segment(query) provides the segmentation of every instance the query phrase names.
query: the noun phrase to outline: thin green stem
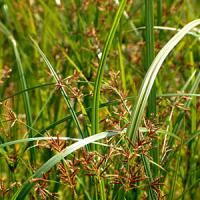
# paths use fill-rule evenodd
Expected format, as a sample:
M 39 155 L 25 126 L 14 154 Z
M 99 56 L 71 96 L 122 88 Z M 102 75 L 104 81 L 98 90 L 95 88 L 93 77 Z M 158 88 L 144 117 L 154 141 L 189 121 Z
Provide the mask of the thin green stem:
M 153 0 L 145 0 L 145 20 L 146 30 L 145 34 L 146 42 L 146 50 L 145 63 L 145 67 L 146 71 L 148 70 L 153 61 L 154 57 L 154 23 Z M 150 117 L 152 113 L 153 114 L 155 115 L 156 113 L 156 89 L 154 84 L 149 95 L 148 102 L 148 107 L 147 116 Z
M 108 55 L 109 51 L 111 47 L 112 42 L 120 20 L 122 16 L 126 4 L 126 0 L 122 0 L 120 4 L 119 8 L 115 16 L 114 21 L 111 28 L 107 38 L 105 44 L 102 54 L 99 67 L 97 73 L 97 77 L 95 82 L 94 95 L 93 100 L 92 119 L 92 134 L 97 134 L 99 130 L 99 108 L 100 96 L 100 92 L 103 76 L 104 68 L 105 62 L 106 64 L 106 59 Z
M 18 72 L 19 74 L 19 78 L 22 90 L 26 90 L 25 91 L 23 94 L 24 108 L 25 110 L 27 123 L 28 127 L 31 127 L 32 125 L 32 115 L 30 103 L 30 100 L 28 92 L 26 91 L 27 89 L 27 85 L 25 76 L 24 71 L 22 64 L 21 58 L 19 53 L 17 43 L 15 39 L 8 29 L 0 22 L 0 30 L 7 36 L 11 43 L 13 47 L 14 52 L 16 59 Z M 31 149 L 30 152 L 31 159 L 31 163 L 34 164 L 35 162 L 35 154 L 34 149 Z M 28 128 L 29 133 L 29 137 L 32 137 L 32 130 Z

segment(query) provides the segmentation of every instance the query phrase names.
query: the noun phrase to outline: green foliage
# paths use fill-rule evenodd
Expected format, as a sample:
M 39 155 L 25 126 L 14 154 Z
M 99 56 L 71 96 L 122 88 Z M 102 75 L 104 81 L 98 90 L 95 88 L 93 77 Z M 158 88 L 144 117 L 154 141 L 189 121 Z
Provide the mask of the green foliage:
M 200 130 L 200 73 L 199 69 L 200 57 L 200 26 L 199 3 L 195 0 L 187 1 L 115 0 L 111 1 L 87 0 L 60 0 L 50 1 L 22 0 L 18 1 L 2 0 L 0 4 L 0 153 L 0 199 L 89 199 L 100 200 L 143 199 L 200 199 L 200 170 L 199 161 L 200 155 L 198 151 Z

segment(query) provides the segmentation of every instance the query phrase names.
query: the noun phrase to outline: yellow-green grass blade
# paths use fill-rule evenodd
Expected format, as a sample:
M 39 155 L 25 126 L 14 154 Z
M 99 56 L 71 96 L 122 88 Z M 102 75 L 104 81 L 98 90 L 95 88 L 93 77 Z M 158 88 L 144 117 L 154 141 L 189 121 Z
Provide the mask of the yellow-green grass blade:
M 132 121 L 128 131 L 130 138 L 133 142 L 134 143 L 137 137 L 137 133 L 144 111 L 147 102 L 157 75 L 165 59 L 168 55 L 173 49 L 191 29 L 200 24 L 200 20 L 194 20 L 188 24 L 179 32 L 163 47 L 154 60 L 149 69 L 145 77 L 139 93 L 138 100 L 137 98 L 136 104 L 133 111 Z M 142 158 L 145 169 L 145 172 L 148 178 L 149 184 L 153 181 L 153 178 L 148 159 L 144 156 L 142 154 Z M 149 195 L 151 199 L 156 199 L 158 198 L 153 190 L 154 189 L 150 186 L 148 190 Z
M 194 184 L 197 178 L 197 175 L 194 173 L 192 174 L 192 171 L 194 171 L 197 169 L 196 156 L 196 152 L 198 148 L 198 140 L 195 141 L 189 145 L 189 150 L 191 153 L 190 159 L 188 161 L 188 165 L 190 165 L 189 169 L 192 175 L 191 176 L 192 177 L 188 176 L 188 184 L 189 186 Z M 197 119 L 198 121 L 197 114 L 197 99 L 196 97 L 192 97 L 191 104 L 191 132 L 193 132 L 197 130 Z M 190 63 L 192 67 L 191 71 L 192 75 L 194 71 L 195 71 L 194 64 L 194 54 L 191 48 L 190 51 L 189 56 L 190 60 Z M 195 197 L 195 190 L 191 190 L 190 196 L 193 200 Z M 192 80 L 192 84 L 196 83 L 195 82 L 195 76 Z
M 164 30 L 169 31 L 176 32 L 180 31 L 180 29 L 172 27 L 162 26 L 154 26 L 154 30 Z M 200 39 L 199 29 L 193 29 L 193 31 L 189 31 L 187 34 L 197 38 L 199 41 Z M 147 28 L 144 26 L 140 27 L 138 27 L 137 30 L 144 30 Z M 127 31 L 124 32 L 132 32 L 132 29 L 131 29 Z
M 37 141 L 35 142 L 41 141 L 56 140 L 60 139 L 58 140 L 65 141 L 72 141 L 77 142 L 82 140 L 81 138 L 77 138 L 65 137 L 59 137 L 59 138 L 55 136 L 49 136 L 45 137 L 39 137 L 27 138 L 15 140 L 7 142 L 0 144 L 0 147 L 3 148 L 13 145 L 18 144 L 30 142 L 32 142 Z M 95 142 L 91 142 L 97 144 L 98 144 L 102 146 L 110 147 L 111 146 L 103 143 Z M 120 132 L 116 132 L 117 135 Z M 124 131 L 125 133 L 125 130 Z
M 163 7 L 162 9 L 163 4 L 162 6 L 163 3 L 162 0 L 157 0 L 157 25 L 161 25 L 162 23 L 162 16 L 163 10 L 162 12 Z
M 200 25 L 200 18 L 189 23 L 184 27 L 170 39 L 168 43 L 163 47 L 155 58 L 148 71 L 141 86 L 137 101 L 136 102 L 135 106 L 132 113 L 132 119 L 131 124 L 128 130 L 128 133 L 132 141 L 135 142 L 137 135 L 137 131 L 141 121 L 147 101 L 156 77 L 164 61 L 169 54 L 174 48 L 183 38 L 190 30 L 199 25 Z
M 145 0 L 145 23 L 146 27 L 145 36 L 146 45 L 145 58 L 145 70 L 147 71 L 152 63 L 152 62 L 154 58 L 154 19 L 154 14 L 153 9 L 154 11 L 153 4 L 153 0 Z M 150 117 L 152 113 L 153 114 L 155 115 L 156 113 L 156 89 L 154 84 L 149 95 L 148 101 L 147 116 Z
M 34 90 L 38 88 L 45 87 L 57 84 L 55 83 L 47 83 L 45 84 L 37 85 L 33 87 L 27 88 L 18 92 L 12 94 L 12 95 L 4 97 L 1 99 L 0 98 L 0 102 L 2 102 L 14 97 L 24 93 L 30 91 Z
M 22 90 L 28 90 L 27 89 L 27 85 L 25 76 L 23 68 L 22 63 L 18 49 L 17 43 L 15 39 L 11 33 L 7 28 L 1 21 L 0 23 L 0 31 L 1 31 L 7 36 L 11 43 L 13 47 L 14 52 L 16 59 L 20 82 Z M 25 91 L 23 94 L 24 108 L 25 110 L 27 123 L 28 127 L 30 127 L 32 126 L 32 118 L 30 102 L 29 95 L 27 91 Z M 34 149 L 32 149 L 30 150 L 31 158 L 31 163 L 33 164 L 35 161 L 35 156 Z M 28 129 L 29 133 L 29 137 L 32 137 L 32 130 L 29 128 Z
M 181 157 L 180 159 L 181 152 L 180 150 L 178 156 L 177 154 L 176 163 L 175 170 L 173 174 L 172 184 L 171 184 L 169 192 L 168 197 L 169 200 L 173 200 L 174 198 L 174 197 L 176 186 L 178 173 L 180 169 L 180 163 Z
M 94 134 L 98 133 L 99 129 L 99 110 L 100 96 L 100 92 L 103 76 L 104 68 L 105 62 L 106 64 L 106 59 L 108 55 L 109 51 L 111 47 L 112 42 L 120 20 L 125 8 L 126 2 L 126 0 L 122 0 L 120 4 L 119 8 L 115 16 L 114 21 L 111 28 L 107 38 L 105 44 L 102 54 L 99 67 L 97 73 L 97 77 L 95 82 L 94 95 L 93 99 L 92 118 L 92 134 Z
M 64 88 L 63 87 L 62 85 L 60 88 L 61 94 L 62 94 L 67 105 L 72 116 L 76 126 L 78 130 L 80 135 L 81 135 L 83 139 L 84 138 L 84 134 L 83 133 L 78 119 L 76 115 L 76 113 L 71 105 L 70 100 Z M 53 67 L 45 55 L 36 42 L 32 39 L 33 42 L 35 47 L 36 47 L 42 57 L 52 74 L 58 85 L 62 84 L 58 76 Z
M 154 1 L 152 0 L 145 0 L 145 26 L 146 24 L 145 37 L 146 48 L 145 55 L 145 70 L 147 71 L 149 68 L 154 58 Z M 156 114 L 156 88 L 155 84 L 154 84 L 151 89 L 148 99 L 147 113 L 147 117 L 150 118 L 152 114 L 154 117 Z M 159 170 L 156 165 L 152 165 L 152 173 L 151 171 L 151 167 L 147 158 L 143 156 L 143 163 L 145 167 L 145 172 L 148 177 L 149 185 L 153 181 L 152 177 L 157 177 L 158 173 L 159 175 Z M 159 163 L 159 150 L 158 148 L 154 148 L 151 153 L 152 156 L 155 163 Z M 149 188 L 148 192 L 150 196 L 151 199 L 157 199 L 156 193 L 155 192 L 150 185 Z M 157 147 L 158 145 L 159 147 L 158 141 L 159 140 L 153 140 L 153 146 Z
M 12 198 L 12 200 L 19 200 L 24 199 L 31 189 L 35 184 L 35 183 L 30 180 L 34 178 L 38 178 L 42 177 L 43 174 L 47 172 L 59 162 L 65 158 L 65 157 L 79 149 L 85 146 L 98 140 L 113 136 L 121 133 L 119 132 L 101 132 L 103 133 L 96 134 L 81 140 L 69 146 L 63 151 L 55 155 L 44 164 L 34 173 L 32 177 L 30 177 L 28 181 L 26 181 L 22 187 L 18 190 Z

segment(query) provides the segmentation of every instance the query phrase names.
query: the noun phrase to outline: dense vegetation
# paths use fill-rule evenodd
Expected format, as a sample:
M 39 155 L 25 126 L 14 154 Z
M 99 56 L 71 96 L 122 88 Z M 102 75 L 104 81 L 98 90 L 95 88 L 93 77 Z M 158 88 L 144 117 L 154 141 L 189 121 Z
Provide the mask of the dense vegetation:
M 54 0 L 49 1 L 45 0 L 0 0 L 0 70 L 1 74 L 0 89 L 0 199 L 77 199 L 102 200 L 111 199 L 115 200 L 128 199 L 200 199 L 200 155 L 199 151 L 200 143 L 200 97 L 200 28 L 200 5 L 199 0 L 133 0 Z

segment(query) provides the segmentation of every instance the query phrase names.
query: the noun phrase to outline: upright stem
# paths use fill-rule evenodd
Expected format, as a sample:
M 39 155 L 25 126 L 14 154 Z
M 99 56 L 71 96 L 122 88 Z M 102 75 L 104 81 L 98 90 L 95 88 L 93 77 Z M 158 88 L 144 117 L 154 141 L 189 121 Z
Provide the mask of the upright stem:
M 157 0 L 157 24 L 159 27 L 162 23 L 162 0 Z
M 153 0 L 145 0 L 145 16 L 146 34 L 145 33 L 146 41 L 146 50 L 145 54 L 146 54 L 145 58 L 146 60 L 145 65 L 145 69 L 147 72 L 154 59 L 154 9 L 153 4 L 154 6 Z M 147 118 L 151 119 L 151 115 L 155 117 L 156 113 L 156 88 L 154 83 L 148 99 Z M 152 154 L 153 160 L 154 162 L 159 164 L 159 144 L 157 140 L 155 139 L 154 138 L 153 145 L 154 149 L 152 150 Z M 157 177 L 159 174 L 159 170 L 157 166 L 153 165 L 152 167 L 153 177 Z
M 145 66 L 145 70 L 147 71 L 151 64 L 154 58 L 154 19 L 153 4 L 153 0 L 145 0 L 145 16 L 146 34 L 145 33 L 146 41 L 146 54 L 145 58 L 146 58 Z M 148 103 L 148 108 L 147 115 L 149 118 L 152 114 L 156 114 L 156 90 L 155 85 L 154 85 L 149 96 Z

